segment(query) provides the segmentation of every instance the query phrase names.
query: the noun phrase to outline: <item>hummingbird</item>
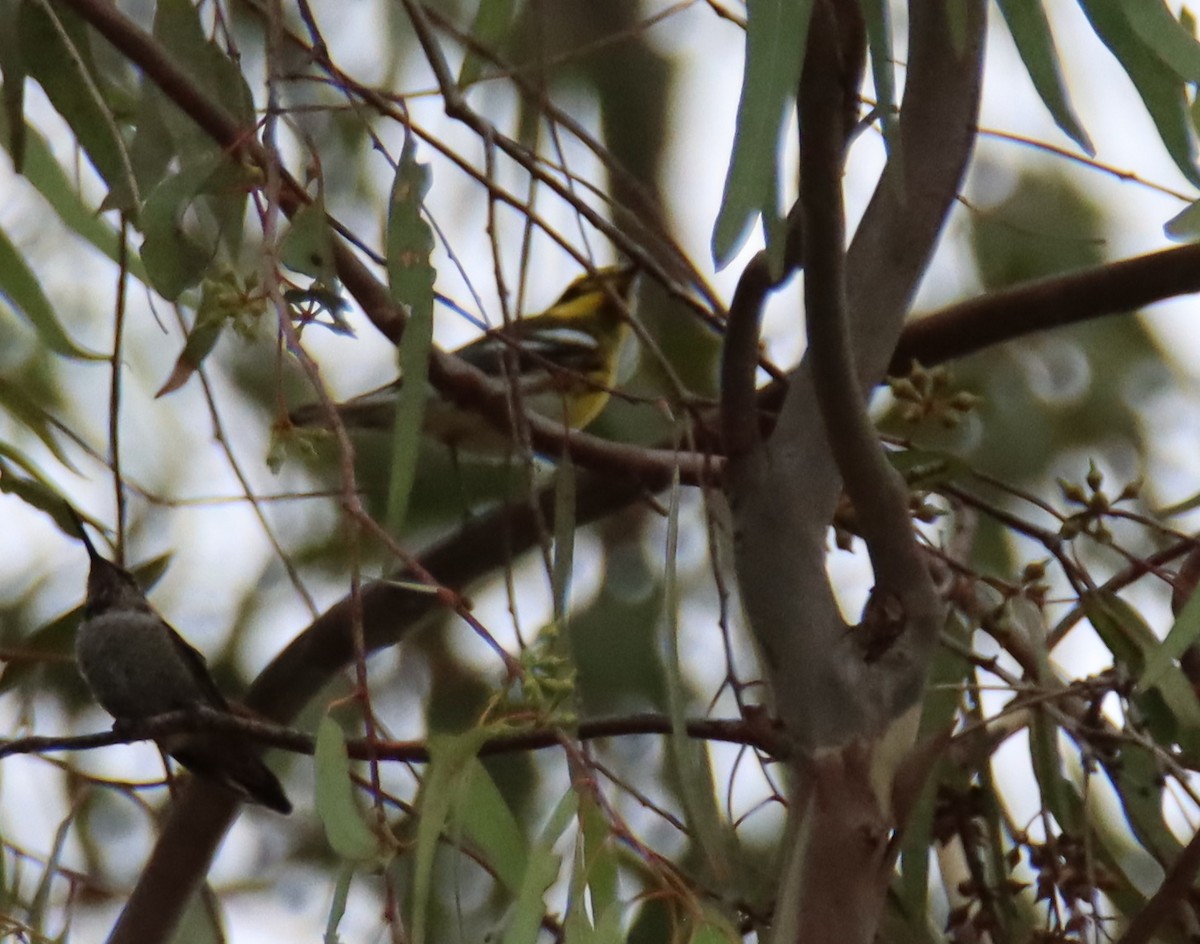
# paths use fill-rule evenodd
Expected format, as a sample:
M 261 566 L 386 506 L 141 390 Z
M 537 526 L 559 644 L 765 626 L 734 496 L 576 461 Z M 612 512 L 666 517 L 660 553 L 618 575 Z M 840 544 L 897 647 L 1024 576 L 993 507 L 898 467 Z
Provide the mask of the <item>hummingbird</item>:
M 151 606 L 131 573 L 98 553 L 77 517 L 78 532 L 89 554 L 90 564 L 82 621 L 76 635 L 76 658 L 79 669 L 98 703 L 114 717 L 116 726 L 166 713 L 200 707 L 235 714 L 211 677 L 204 656 L 184 640 Z M 157 739 L 160 748 L 198 776 L 220 784 L 242 798 L 286 815 L 293 808 L 276 776 L 265 766 L 251 740 L 231 731 L 201 731 L 165 735 Z

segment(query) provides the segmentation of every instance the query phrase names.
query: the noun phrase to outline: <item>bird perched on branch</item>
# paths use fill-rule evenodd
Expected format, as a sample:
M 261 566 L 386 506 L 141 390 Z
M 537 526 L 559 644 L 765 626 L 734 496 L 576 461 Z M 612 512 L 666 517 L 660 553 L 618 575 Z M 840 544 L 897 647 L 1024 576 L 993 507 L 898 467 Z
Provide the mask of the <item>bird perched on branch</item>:
M 114 727 L 176 711 L 204 708 L 223 713 L 234 713 L 210 676 L 204 657 L 184 640 L 150 605 L 132 574 L 98 554 L 77 517 L 78 531 L 91 559 L 82 621 L 76 635 L 77 666 L 98 702 L 116 719 Z M 266 767 L 252 741 L 232 731 L 196 731 L 164 735 L 156 740 L 161 749 L 197 775 L 222 785 L 240 797 L 284 814 L 291 812 L 291 804 L 274 774 Z
M 452 353 L 497 381 L 515 383 L 518 396 L 513 398 L 521 407 L 574 429 L 583 429 L 600 414 L 610 397 L 629 327 L 626 314 L 636 275 L 632 266 L 611 266 L 575 279 L 549 309 L 538 315 L 521 318 L 493 329 Z M 482 455 L 512 450 L 510 438 L 481 415 L 439 399 L 435 393 L 426 404 L 425 433 L 457 448 Z M 337 405 L 336 409 L 347 429 L 389 430 L 393 428 L 401 379 Z M 290 420 L 296 426 L 328 426 L 328 417 L 319 404 L 307 404 L 293 411 Z

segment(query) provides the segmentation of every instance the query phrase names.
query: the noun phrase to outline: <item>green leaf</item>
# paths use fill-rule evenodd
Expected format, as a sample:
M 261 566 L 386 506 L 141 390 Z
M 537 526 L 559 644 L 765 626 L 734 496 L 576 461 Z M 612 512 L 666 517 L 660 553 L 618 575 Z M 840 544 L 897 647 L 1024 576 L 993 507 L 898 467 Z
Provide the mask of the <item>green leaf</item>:
M 1163 0 L 1140 0 L 1123 5 L 1123 10 L 1135 33 L 1178 77 L 1189 83 L 1200 83 L 1200 44 L 1192 34 L 1181 25 Z
M 617 901 L 617 859 L 613 851 L 614 840 L 609 824 L 592 791 L 579 790 L 578 833 L 575 844 L 575 854 L 568 895 L 567 913 L 563 921 L 566 944 L 592 944 L 609 936 L 605 916 L 614 915 L 619 919 L 623 909 Z M 595 916 L 596 922 L 594 928 L 590 916 Z M 590 912 L 588 907 L 590 890 Z
M 453 803 L 450 818 L 450 827 L 454 836 L 469 842 L 481 859 L 508 891 L 515 895 L 519 892 L 528 864 L 527 844 L 514 815 L 486 769 L 476 756 L 469 760 L 454 786 Z
M 705 909 L 701 920 L 693 923 L 691 929 L 691 933 L 688 938 L 689 944 L 740 944 L 743 938 L 742 934 L 724 917 L 714 909 L 710 907 Z
M 51 893 L 55 880 L 60 873 L 66 843 L 70 833 L 70 828 L 80 807 L 73 806 L 56 830 L 52 848 L 44 864 L 42 875 L 30 906 L 27 921 L 35 939 L 43 939 L 49 936 L 44 934 L 46 917 L 52 903 Z
M 1154 685 L 1138 686 L 1133 695 L 1133 701 L 1144 717 L 1146 726 L 1157 742 L 1165 746 L 1177 744 L 1182 754 L 1192 762 L 1200 758 L 1200 701 L 1179 667 L 1170 659 L 1155 662 Z M 1100 638 L 1113 654 L 1116 661 L 1138 677 L 1142 677 L 1163 644 L 1134 608 L 1114 594 L 1096 591 L 1083 598 L 1084 610 Z
M 76 344 L 61 325 L 49 300 L 43 292 L 37 279 L 5 232 L 0 229 L 0 293 L 10 304 L 34 328 L 41 343 L 50 350 L 67 358 L 87 360 L 106 360 L 106 355 L 90 351 Z
M 185 230 L 184 214 L 193 206 L 220 158 L 219 154 L 211 162 L 198 164 L 165 179 L 151 191 L 146 201 L 142 217 L 143 240 L 141 254 L 152 287 L 167 300 L 174 301 L 187 289 L 198 283 L 217 252 L 216 234 L 211 231 L 202 235 Z
M 319 725 L 315 748 L 316 810 L 321 820 L 331 847 L 338 856 L 350 862 L 366 862 L 378 859 L 381 849 L 379 841 L 365 819 L 354 798 L 354 788 L 350 775 L 350 764 L 342 731 L 336 722 L 326 716 Z
M 405 518 L 415 476 L 427 395 L 428 362 L 432 346 L 434 285 L 436 273 L 430 262 L 434 244 L 432 230 L 422 216 L 423 200 L 430 186 L 429 166 L 416 161 L 416 143 L 411 136 L 406 139 L 394 180 L 389 207 L 387 254 L 389 285 L 393 299 L 407 308 L 409 316 L 399 351 L 400 368 L 404 381 L 399 392 L 393 436 L 387 512 L 388 529 L 394 534 L 399 533 Z
M 200 18 L 200 8 L 190 0 L 157 0 L 155 7 L 154 35 L 171 54 L 175 64 L 186 72 L 196 85 L 229 112 L 234 119 L 249 130 L 256 125 L 253 97 L 241 69 L 228 55 L 209 39 Z M 209 140 L 209 136 L 179 110 L 178 115 Z
M 1130 827 L 1141 845 L 1165 866 L 1174 861 L 1182 847 L 1164 820 L 1164 800 L 1165 796 L 1163 770 L 1151 752 L 1131 739 L 1123 743 L 1118 762 L 1105 764 L 1105 769 L 1116 790 Z
M 876 100 L 876 108 L 881 126 L 887 153 L 895 159 L 900 153 L 896 146 L 899 120 L 899 115 L 896 97 L 894 59 L 892 43 L 892 26 L 890 14 L 890 4 L 885 0 L 864 0 L 862 8 L 867 30 Z
M 71 128 L 91 162 L 110 189 L 106 204 L 136 215 L 140 201 L 127 150 L 108 99 L 108 90 L 93 60 L 87 28 L 79 17 L 63 6 L 40 2 L 22 3 L 20 29 L 25 65 L 29 73 L 41 86 L 54 107 Z
M 677 467 L 674 472 L 668 512 L 667 544 L 664 553 L 665 566 L 663 611 L 660 622 L 665 654 L 664 663 L 667 677 L 668 707 L 671 723 L 669 762 L 680 791 L 689 831 L 703 858 L 707 880 L 715 886 L 724 887 L 734 879 L 732 872 L 732 843 L 725 830 L 716 800 L 716 792 L 707 748 L 689 739 L 686 728 L 687 691 L 679 645 L 679 592 L 676 577 L 680 488 L 679 471 Z
M 185 345 L 177 359 L 170 376 L 155 394 L 156 399 L 180 389 L 202 364 L 204 360 L 213 350 L 228 321 L 226 313 L 218 306 L 212 303 L 210 292 L 205 292 L 194 323 L 186 338 Z
M 17 160 L 16 148 L 19 140 L 23 149 L 22 173 L 53 209 L 66 226 L 98 249 L 113 262 L 120 262 L 120 237 L 118 231 L 106 223 L 93 208 L 83 202 L 76 187 L 55 158 L 44 138 L 36 129 L 23 125 L 13 127 L 0 112 L 0 141 L 9 151 L 15 164 Z M 134 254 L 126 260 L 131 274 L 142 281 L 146 281 L 145 271 L 139 258 Z
M 512 23 L 515 0 L 480 0 L 470 31 L 471 38 L 482 48 L 491 49 L 497 48 L 502 40 L 508 35 Z M 459 89 L 465 89 L 479 80 L 487 60 L 476 52 L 474 48 L 468 48 L 461 67 L 458 79 Z
M 1200 638 L 1200 594 L 1193 593 L 1190 597 L 1162 642 L 1151 650 L 1135 690 L 1140 692 L 1145 691 L 1161 682 L 1187 648 Z
M 916 925 L 924 922 L 928 901 L 929 840 L 931 836 L 940 776 L 945 763 L 940 759 L 923 785 L 921 794 L 914 807 L 903 835 L 900 876 L 894 887 L 905 905 L 905 917 Z M 925 739 L 950 730 L 962 699 L 961 693 L 969 682 L 972 667 L 958 652 L 947 646 L 942 646 L 935 652 L 922 713 L 919 737 Z M 969 646 L 970 633 L 961 618 L 951 613 L 947 618 L 945 636 Z
M 0 695 L 19 688 L 44 664 L 59 662 L 70 664 L 74 658 L 74 642 L 77 629 L 82 617 L 82 604 L 39 628 L 20 641 L 19 647 L 22 657 L 5 661 L 3 671 L 0 675 Z M 71 673 L 76 672 L 72 664 Z M 0 477 L 0 486 L 4 478 Z
M 39 401 L 34 398 L 27 387 L 4 378 L 0 376 L 0 404 L 9 417 L 18 421 L 35 435 L 60 463 L 70 471 L 78 473 L 78 470 L 62 447 L 56 434 L 58 428 L 52 416 Z
M 511 912 L 510 921 L 503 938 L 503 944 L 534 944 L 538 941 L 545 912 L 544 894 L 557 878 L 561 867 L 561 857 L 553 851 L 556 843 L 576 815 L 578 798 L 573 786 L 563 795 L 531 850 L 519 894 Z
M 450 815 L 455 785 L 469 768 L 492 731 L 488 727 L 480 726 L 459 735 L 431 735 L 428 740 L 430 760 L 419 794 L 417 806 L 420 813 L 413 859 L 412 915 L 410 921 L 412 944 L 425 944 L 435 855 L 445 825 Z
M 21 5 L 13 2 L 0 3 L 0 74 L 4 83 L 0 91 L 0 121 L 7 127 L 15 130 L 6 145 L 12 158 L 14 172 L 21 174 L 24 165 L 25 143 L 24 98 L 26 74 L 22 45 L 19 39 Z
M 576 478 L 574 466 L 568 454 L 564 454 L 555 471 L 554 548 L 552 579 L 553 607 L 554 617 L 560 627 L 565 627 L 567 618 L 567 604 L 573 567 L 576 524 Z
M 1082 824 L 1078 801 L 1073 788 L 1063 775 L 1057 736 L 1058 728 L 1054 720 L 1039 708 L 1033 708 L 1029 731 L 1029 745 L 1033 772 L 1037 781 L 1042 802 L 1055 818 L 1061 829 L 1079 835 Z
M 585 875 L 590 894 L 591 911 L 593 915 L 600 915 L 618 905 L 618 857 L 614 845 L 617 841 L 607 817 L 590 792 L 582 791 L 579 814 Z
M 326 215 L 323 202 L 318 201 L 301 208 L 291 219 L 279 248 L 279 258 L 283 264 L 294 271 L 304 274 L 327 286 L 337 284 L 333 253 L 333 233 Z
M 1119 61 L 1136 88 L 1157 128 L 1160 138 L 1177 167 L 1191 183 L 1200 187 L 1200 173 L 1196 165 L 1196 145 L 1190 119 L 1184 81 L 1134 32 L 1125 12 L 1132 5 L 1116 0 L 1080 0 L 1081 6 L 1099 37 Z
M 997 0 L 1000 8 L 1026 70 L 1040 98 L 1060 129 L 1089 155 L 1095 155 L 1094 147 L 1078 119 L 1070 102 L 1061 71 L 1053 36 L 1041 0 Z
M 740 249 L 758 215 L 768 222 L 766 229 L 769 238 L 781 230 L 769 222 L 778 220 L 779 154 L 786 110 L 798 88 L 813 0 L 747 0 L 748 19 L 744 75 L 737 115 L 734 142 L 721 205 L 714 227 L 711 250 L 718 269 L 724 267 Z
M 346 863 L 340 870 L 331 903 L 330 910 L 323 939 L 323 944 L 340 944 L 340 940 L 337 930 L 344 915 L 349 892 L 354 874 L 354 867 Z
M 16 495 L 30 505 L 47 513 L 64 533 L 73 538 L 78 537 L 76 520 L 68 510 L 69 503 L 50 478 L 41 470 L 39 466 L 18 449 L 5 442 L 0 442 L 0 492 Z M 17 475 L 13 470 L 14 465 L 25 475 Z M 91 524 L 96 522 L 85 517 Z

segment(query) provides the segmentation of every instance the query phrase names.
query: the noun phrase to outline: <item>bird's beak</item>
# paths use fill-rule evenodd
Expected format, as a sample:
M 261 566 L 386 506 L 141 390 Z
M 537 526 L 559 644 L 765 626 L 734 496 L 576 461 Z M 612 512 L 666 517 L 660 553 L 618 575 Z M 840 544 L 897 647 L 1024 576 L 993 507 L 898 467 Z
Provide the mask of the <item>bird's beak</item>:
M 91 541 L 88 535 L 82 519 L 78 512 L 71 505 L 67 505 L 67 510 L 70 516 L 75 521 L 77 533 L 85 547 L 89 556 L 92 561 L 101 560 L 105 559 L 98 552 Z

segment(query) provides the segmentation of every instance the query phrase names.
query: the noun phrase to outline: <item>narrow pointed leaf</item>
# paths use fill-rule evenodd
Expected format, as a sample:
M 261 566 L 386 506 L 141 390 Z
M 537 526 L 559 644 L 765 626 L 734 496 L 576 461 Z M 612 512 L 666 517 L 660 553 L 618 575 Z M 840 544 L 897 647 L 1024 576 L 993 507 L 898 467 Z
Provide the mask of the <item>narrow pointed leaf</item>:
M 779 156 L 786 109 L 797 93 L 813 0 L 749 0 L 745 63 L 733 147 L 722 200 L 712 237 L 712 254 L 718 269 L 727 264 L 742 246 L 757 216 L 769 222 L 778 219 Z M 767 225 L 768 235 L 779 230 Z
M 60 323 L 51 303 L 44 293 L 36 276 L 28 266 L 4 231 L 0 229 L 0 295 L 34 328 L 40 341 L 48 349 L 67 358 L 87 360 L 105 360 L 106 355 L 87 350 L 74 342 Z
M 316 779 L 316 808 L 331 847 L 338 856 L 350 862 L 365 862 L 377 859 L 380 851 L 379 841 L 367 823 L 354 798 L 354 788 L 350 775 L 350 764 L 341 728 L 330 717 L 324 717 L 318 728 L 314 758 Z
M 1163 0 L 1139 0 L 1139 2 L 1125 4 L 1123 10 L 1137 36 L 1180 78 L 1189 83 L 1200 83 L 1200 43 L 1176 18 Z
M 503 938 L 503 944 L 534 944 L 538 941 L 545 913 L 544 894 L 557 878 L 561 865 L 561 856 L 554 852 L 554 846 L 576 815 L 578 796 L 574 789 L 569 789 L 560 800 L 530 852 L 528 864 L 517 900 L 513 908 L 510 922 Z
M 1060 67 L 1059 59 L 1053 36 L 1041 0 L 997 0 L 1000 8 L 1026 70 L 1040 98 L 1060 129 L 1074 141 L 1089 155 L 1095 154 L 1094 147 L 1078 119 L 1070 102 Z
M 892 43 L 892 28 L 889 3 L 885 0 L 864 0 L 862 7 L 866 22 L 871 61 L 872 75 L 875 87 L 876 106 L 887 152 L 894 160 L 900 153 L 896 147 L 899 118 L 896 96 L 894 59 Z
M 455 785 L 477 756 L 480 747 L 492 732 L 482 725 L 460 735 L 433 735 L 427 740 L 430 759 L 418 798 L 419 820 L 413 858 L 412 912 L 410 922 L 412 944 L 426 944 L 435 854 L 450 814 Z
M 1118 60 L 1138 91 L 1168 153 L 1180 171 L 1193 185 L 1200 186 L 1200 173 L 1196 165 L 1196 142 L 1190 119 L 1185 83 L 1134 31 L 1125 13 L 1130 5 L 1117 0 L 1079 0 L 1081 6 L 1099 37 Z
M 110 188 L 106 204 L 136 214 L 140 202 L 128 153 L 106 95 L 106 88 L 92 57 L 89 32 L 80 18 L 64 6 L 30 2 L 21 4 L 20 37 L 27 71 L 41 86 L 54 107 L 71 128 L 92 164 Z
M 405 143 L 394 180 L 389 207 L 387 254 L 389 285 L 393 299 L 407 308 L 409 316 L 399 352 L 401 374 L 405 380 L 400 389 L 392 441 L 391 477 L 389 483 L 387 521 L 391 533 L 398 533 L 404 521 L 415 475 L 427 395 L 428 361 L 432 346 L 433 318 L 433 287 L 436 274 L 430 261 L 434 245 L 432 230 L 422 216 L 423 201 L 431 182 L 429 166 L 416 161 L 416 144 L 410 136 Z
M 480 0 L 470 31 L 471 36 L 481 48 L 494 49 L 509 34 L 516 0 Z M 468 48 L 458 78 L 459 89 L 465 89 L 479 80 L 486 62 L 485 58 L 472 48 Z

